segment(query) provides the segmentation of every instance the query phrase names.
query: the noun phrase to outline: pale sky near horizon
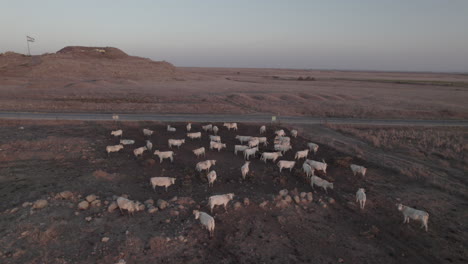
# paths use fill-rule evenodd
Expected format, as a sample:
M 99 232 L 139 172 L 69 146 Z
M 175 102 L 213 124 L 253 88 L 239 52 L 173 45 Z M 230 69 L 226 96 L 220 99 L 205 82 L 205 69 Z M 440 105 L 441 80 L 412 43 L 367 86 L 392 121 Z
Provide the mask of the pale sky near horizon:
M 25 35 L 33 36 L 37 41 L 31 44 L 31 53 L 38 54 L 55 51 L 70 45 L 116 47 L 131 55 L 146 57 L 156 60 L 165 60 L 177 66 L 288 68 L 360 70 L 468 72 L 468 0 L 326 0 L 322 1 L 306 0 L 285 1 L 281 0 L 239 0 L 233 1 L 211 0 L 141 1 L 103 0 L 95 1 L 35 0 L 0 0 L 0 52 L 13 51 L 27 54 Z

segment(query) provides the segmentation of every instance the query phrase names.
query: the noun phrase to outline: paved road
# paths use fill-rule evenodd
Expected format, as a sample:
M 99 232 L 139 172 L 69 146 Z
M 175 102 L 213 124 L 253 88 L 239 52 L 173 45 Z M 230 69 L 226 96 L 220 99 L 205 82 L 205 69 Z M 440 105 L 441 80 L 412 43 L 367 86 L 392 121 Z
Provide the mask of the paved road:
M 295 117 L 282 116 L 277 118 L 281 123 L 292 124 L 322 124 L 326 123 L 333 124 L 349 124 L 372 125 L 417 126 L 457 126 L 468 127 L 468 120 L 422 120 L 408 119 L 402 120 L 370 119 L 340 118 Z M 271 121 L 271 115 L 222 115 L 200 114 L 150 114 L 118 114 L 120 121 L 151 121 L 174 122 L 242 122 L 265 123 Z M 52 113 L 30 112 L 0 112 L 0 119 L 20 119 L 43 120 L 69 120 L 98 121 L 113 120 L 113 115 L 104 113 Z

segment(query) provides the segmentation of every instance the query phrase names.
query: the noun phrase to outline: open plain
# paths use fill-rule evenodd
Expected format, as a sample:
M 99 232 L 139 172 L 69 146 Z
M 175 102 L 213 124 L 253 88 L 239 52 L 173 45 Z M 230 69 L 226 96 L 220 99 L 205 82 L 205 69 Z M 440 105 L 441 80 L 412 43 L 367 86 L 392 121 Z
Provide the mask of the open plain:
M 374 118 L 466 119 L 468 115 L 468 74 L 431 73 L 368 72 L 272 69 L 226 68 L 178 68 L 166 62 L 155 62 L 148 59 L 130 56 L 115 48 L 102 48 L 108 51 L 102 54 L 88 47 L 67 47 L 56 53 L 29 57 L 14 53 L 4 53 L 0 55 L 0 111 L 82 112 L 194 113 L 227 114 L 248 114 L 257 113 L 293 116 Z

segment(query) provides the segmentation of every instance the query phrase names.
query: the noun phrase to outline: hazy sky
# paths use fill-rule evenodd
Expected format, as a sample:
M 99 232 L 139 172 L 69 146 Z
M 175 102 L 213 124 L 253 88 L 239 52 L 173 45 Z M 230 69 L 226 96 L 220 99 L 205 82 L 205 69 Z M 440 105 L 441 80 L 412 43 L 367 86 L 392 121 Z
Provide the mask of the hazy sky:
M 56 51 L 68 45 L 103 46 L 117 47 L 130 54 L 160 60 L 166 60 L 178 66 L 258 67 L 291 68 L 391 70 L 402 71 L 449 71 L 468 72 L 468 0 L 325 0 L 321 1 L 307 0 L 169 0 L 165 1 L 147 0 L 134 1 L 126 0 L 83 0 L 77 1 L 55 0 L 0 0 L 0 52 L 11 51 L 27 53 L 25 38 L 26 34 L 35 37 L 37 41 L 31 44 L 32 54 L 38 54 Z

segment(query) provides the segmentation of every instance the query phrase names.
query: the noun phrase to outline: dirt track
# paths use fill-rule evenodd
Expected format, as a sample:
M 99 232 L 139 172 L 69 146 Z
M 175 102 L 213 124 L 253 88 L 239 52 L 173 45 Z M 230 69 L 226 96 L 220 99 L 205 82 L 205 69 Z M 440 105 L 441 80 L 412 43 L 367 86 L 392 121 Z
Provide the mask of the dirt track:
M 188 141 L 176 153 L 175 162 L 150 165 L 146 160 L 153 157 L 147 153 L 143 158 L 136 160 L 132 157 L 132 146 L 108 157 L 104 152 L 105 146 L 117 142 L 108 134 L 117 124 L 90 122 L 42 122 L 16 120 L 12 121 L 1 121 L 0 161 L 0 199 L 5 202 L 0 205 L 0 256 L 3 263 L 114 263 L 121 258 L 130 263 L 147 263 L 158 261 L 169 263 L 336 263 L 341 259 L 346 263 L 465 263 L 468 257 L 463 245 L 467 245 L 466 199 L 426 183 L 413 180 L 369 161 L 347 155 L 332 148 L 324 137 L 315 160 L 325 159 L 330 165 L 327 175 L 318 173 L 335 184 L 335 189 L 327 195 L 318 188 L 314 193 L 314 202 L 291 203 L 283 208 L 275 207 L 279 202 L 273 199 L 281 189 L 302 192 L 312 191 L 297 166 L 292 173 L 285 171 L 280 174 L 274 164 L 253 161 L 251 167 L 253 174 L 245 181 L 240 180 L 239 168 L 244 162 L 240 155 L 236 157 L 232 152 L 235 134 L 256 135 L 259 127 L 241 124 L 238 133 L 221 129 L 220 135 L 229 148 L 220 152 L 207 151 L 207 159 L 217 159 L 218 180 L 212 189 L 207 188 L 206 180 L 192 169 L 197 160 L 190 150 L 201 145 L 208 147 L 208 140 L 205 132 L 202 141 Z M 139 212 L 134 217 L 120 216 L 118 212 L 108 213 L 102 207 L 84 211 L 75 216 L 77 202 L 83 199 L 69 200 L 50 199 L 48 207 L 39 211 L 21 207 L 21 203 L 49 197 L 63 190 L 71 190 L 77 195 L 98 194 L 102 200 L 112 200 L 113 195 L 129 194 L 131 199 L 143 201 L 150 198 L 168 200 L 175 196 L 180 198 L 170 203 L 169 208 L 154 214 Z M 211 240 L 190 212 L 199 206 L 206 211 L 206 199 L 210 194 L 234 192 L 236 202 L 248 197 L 252 204 L 235 210 L 231 202 L 227 214 L 220 208 L 215 211 L 216 235 Z M 183 124 L 174 124 L 178 130 L 174 136 L 166 132 L 163 125 L 147 122 L 135 123 L 121 123 L 125 137 L 137 140 L 136 147 L 145 143 L 140 130 L 145 126 L 156 130 L 158 134 L 151 138 L 156 148 L 165 149 L 167 138 L 184 138 Z M 431 214 L 428 233 L 422 231 L 417 223 L 402 225 L 402 217 L 394 205 L 398 197 L 404 203 L 427 211 Z M 154 193 L 147 182 L 150 176 L 161 175 L 177 177 L 177 184 L 169 188 L 167 193 L 161 190 Z M 354 194 L 358 187 L 366 187 L 368 198 L 367 209 L 361 212 L 354 202 Z M 354 177 L 347 166 L 351 162 L 357 162 L 369 168 L 366 178 Z M 293 139 L 294 151 L 305 147 L 307 138 Z M 108 243 L 99 242 L 104 235 L 110 238 Z M 181 197 L 191 197 L 196 202 L 192 204 Z M 289 152 L 284 159 L 292 160 L 294 153 Z M 259 206 L 262 201 L 270 201 L 264 209 Z M 315 138 L 320 138 L 319 130 L 313 130 Z M 271 128 L 267 135 L 271 140 L 273 136 Z M 84 218 L 88 216 L 94 217 L 89 223 Z M 194 130 L 199 131 L 199 125 L 194 123 Z M 185 238 L 188 242 L 179 241 L 179 236 Z M 331 204 L 327 198 L 333 198 L 336 202 Z M 18 212 L 8 212 L 16 206 Z
M 372 125 L 412 126 L 468 126 L 468 120 L 426 120 L 404 119 L 368 119 L 346 118 L 326 118 L 308 117 L 286 116 L 277 117 L 277 122 L 288 124 L 349 124 Z M 207 115 L 199 114 L 195 115 L 187 114 L 168 114 L 164 115 L 158 114 L 117 114 L 119 121 L 149 121 L 172 122 L 233 122 L 256 123 L 267 123 L 271 122 L 271 115 Z M 100 121 L 113 120 L 114 114 L 92 113 L 58 113 L 16 112 L 0 112 L 0 119 L 15 119 L 38 120 L 63 120 Z

